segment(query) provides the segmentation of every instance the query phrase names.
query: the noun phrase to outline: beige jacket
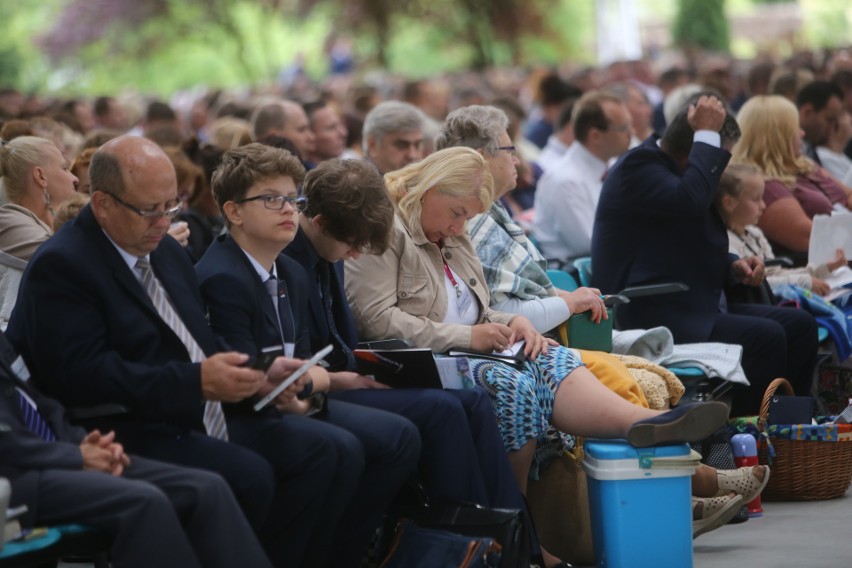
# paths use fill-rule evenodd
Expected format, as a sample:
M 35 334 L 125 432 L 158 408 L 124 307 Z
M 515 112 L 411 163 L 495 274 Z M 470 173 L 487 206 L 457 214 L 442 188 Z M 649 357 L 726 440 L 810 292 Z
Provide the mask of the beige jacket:
M 53 232 L 51 228 L 43 222 L 30 210 L 19 205 L 8 203 L 0 207 L 0 250 L 27 262 L 39 246 L 52 236 Z
M 372 340 L 390 338 L 408 338 L 419 347 L 429 347 L 435 352 L 445 352 L 452 348 L 470 349 L 472 329 L 469 325 L 443 323 L 448 306 L 441 253 L 437 245 L 428 241 L 419 225 L 409 230 L 397 213 L 388 250 L 382 255 L 365 255 L 356 260 L 347 260 L 345 264 L 345 284 L 347 296 L 356 321 L 360 340 Z M 488 309 L 490 300 L 481 265 L 468 235 L 464 235 L 444 241 L 443 255 L 449 266 L 470 288 L 478 301 L 480 312 L 479 323 L 493 322 L 507 324 L 517 316 Z

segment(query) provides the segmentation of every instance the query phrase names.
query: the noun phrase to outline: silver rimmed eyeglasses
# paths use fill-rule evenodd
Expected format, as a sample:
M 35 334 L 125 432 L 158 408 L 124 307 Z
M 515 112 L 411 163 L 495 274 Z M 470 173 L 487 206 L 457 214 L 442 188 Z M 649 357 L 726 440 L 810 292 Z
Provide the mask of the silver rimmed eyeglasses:
M 143 218 L 147 219 L 152 222 L 164 217 L 171 220 L 179 214 L 182 208 L 182 203 L 178 202 L 175 206 L 162 211 L 144 210 L 130 204 L 113 193 L 105 192 L 121 205 Z
M 301 212 L 306 209 L 308 202 L 308 198 L 303 196 L 292 196 L 268 194 L 233 201 L 238 204 L 253 201 L 261 201 L 265 209 L 276 210 L 280 210 L 284 208 L 285 203 L 289 203 L 297 212 Z

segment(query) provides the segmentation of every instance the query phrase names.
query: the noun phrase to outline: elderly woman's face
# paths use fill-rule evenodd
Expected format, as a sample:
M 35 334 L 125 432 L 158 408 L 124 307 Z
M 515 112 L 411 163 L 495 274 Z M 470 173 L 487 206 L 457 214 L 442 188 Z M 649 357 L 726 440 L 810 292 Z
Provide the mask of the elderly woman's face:
M 427 239 L 431 242 L 436 243 L 443 239 L 459 235 L 464 232 L 467 220 L 482 212 L 481 204 L 478 198 L 474 197 L 466 198 L 455 197 L 442 194 L 433 188 L 425 193 L 422 202 L 422 209 L 420 219 L 421 227 Z

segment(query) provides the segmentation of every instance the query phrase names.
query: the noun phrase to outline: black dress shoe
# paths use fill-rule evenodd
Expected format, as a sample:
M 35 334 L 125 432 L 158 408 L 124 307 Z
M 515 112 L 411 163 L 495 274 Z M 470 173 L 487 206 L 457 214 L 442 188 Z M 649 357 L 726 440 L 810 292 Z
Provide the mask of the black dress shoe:
M 726 404 L 717 401 L 692 403 L 680 405 L 669 411 L 648 419 L 638 421 L 632 425 L 627 435 L 628 442 L 635 447 L 646 447 L 670 444 L 700 441 L 707 438 L 722 426 L 728 418 L 729 410 Z

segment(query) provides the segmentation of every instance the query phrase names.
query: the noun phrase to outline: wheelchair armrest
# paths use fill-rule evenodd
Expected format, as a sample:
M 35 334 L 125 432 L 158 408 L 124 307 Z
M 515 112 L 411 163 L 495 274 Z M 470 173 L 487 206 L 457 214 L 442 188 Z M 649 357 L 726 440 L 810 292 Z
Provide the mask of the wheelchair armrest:
M 783 256 L 770 259 L 764 261 L 765 266 L 769 267 L 772 266 L 779 266 L 789 268 L 793 266 L 793 262 L 791 258 Z
M 604 295 L 603 297 L 604 303 L 606 307 L 614 307 L 620 304 L 629 303 L 630 299 L 626 296 L 621 294 L 612 294 L 610 295 Z
M 688 291 L 690 289 L 686 284 L 679 282 L 663 283 L 629 287 L 620 291 L 619 294 L 629 299 L 648 296 Z
M 74 422 L 110 416 L 115 416 L 129 413 L 127 407 L 117 403 L 107 403 L 88 407 L 76 407 L 66 409 L 66 417 L 70 422 Z
M 415 347 L 415 344 L 411 340 L 402 338 L 391 338 L 393 339 L 388 339 L 372 341 L 367 341 L 359 342 L 357 347 L 360 349 L 389 350 L 406 349 Z

